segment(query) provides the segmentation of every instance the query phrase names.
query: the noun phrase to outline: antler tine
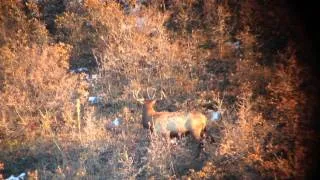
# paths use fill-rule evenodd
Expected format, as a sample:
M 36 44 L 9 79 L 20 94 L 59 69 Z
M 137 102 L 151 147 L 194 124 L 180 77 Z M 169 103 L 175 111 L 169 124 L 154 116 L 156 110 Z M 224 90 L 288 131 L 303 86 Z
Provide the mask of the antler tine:
M 139 94 L 141 89 L 140 88 L 137 90 L 133 90 L 133 98 L 138 101 L 138 102 L 143 103 L 144 99 L 143 97 L 139 97 Z
M 161 99 L 160 97 L 161 101 L 164 97 L 165 100 L 167 97 L 163 90 L 161 90 L 160 95 L 161 93 Z
M 152 97 L 151 97 L 149 92 L 149 88 L 147 88 L 147 94 L 149 99 L 154 99 L 154 98 L 156 94 L 156 89 L 152 88 L 150 88 L 154 90 Z
M 154 89 L 154 92 L 152 96 L 152 99 L 154 99 L 156 94 L 156 89 Z
M 149 88 L 147 88 L 147 93 L 148 99 L 151 99 L 150 96 L 149 92 Z

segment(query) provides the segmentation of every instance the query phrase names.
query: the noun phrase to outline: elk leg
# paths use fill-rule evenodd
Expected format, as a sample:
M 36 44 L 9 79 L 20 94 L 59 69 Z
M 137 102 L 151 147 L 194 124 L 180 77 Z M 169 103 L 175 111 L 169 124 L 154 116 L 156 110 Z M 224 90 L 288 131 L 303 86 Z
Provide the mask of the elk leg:
M 199 143 L 198 148 L 198 152 L 196 156 L 196 158 L 199 158 L 201 154 L 204 149 L 204 144 L 202 136 L 202 131 L 199 127 L 198 129 L 193 129 L 192 133 L 196 141 Z
M 210 144 L 214 143 L 215 141 L 212 135 L 208 132 L 206 128 L 204 128 L 204 129 L 201 133 L 201 138 L 209 141 Z
M 204 151 L 204 144 L 202 140 L 199 142 L 198 148 L 196 149 L 198 149 L 197 153 L 195 157 L 198 158 L 200 158 L 201 155 Z
M 153 124 L 152 124 L 149 122 L 148 121 L 148 126 L 152 134 L 154 131 L 154 129 Z
M 215 141 L 214 137 L 207 132 L 203 134 L 202 138 L 206 140 L 207 142 L 208 140 L 210 144 L 214 143 Z
M 209 138 L 209 142 L 210 144 L 215 143 L 215 140 L 213 136 L 209 135 L 208 138 Z

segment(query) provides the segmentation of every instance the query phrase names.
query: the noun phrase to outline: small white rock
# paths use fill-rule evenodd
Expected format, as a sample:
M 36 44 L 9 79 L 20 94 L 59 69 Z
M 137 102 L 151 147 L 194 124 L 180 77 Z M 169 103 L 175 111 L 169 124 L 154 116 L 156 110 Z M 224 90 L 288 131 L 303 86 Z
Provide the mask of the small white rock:
M 213 121 L 217 121 L 221 119 L 221 113 L 217 111 L 210 111 L 210 120 Z
M 16 177 L 13 175 L 12 175 L 8 178 L 5 180 L 23 180 L 25 178 L 26 174 L 27 173 L 21 173 L 20 175 Z
M 116 119 L 112 121 L 113 126 L 117 127 L 118 126 L 121 124 L 121 120 L 118 118 L 114 118 Z
M 88 98 L 88 100 L 91 104 L 95 104 L 99 103 L 101 99 L 100 98 L 95 96 L 92 96 Z

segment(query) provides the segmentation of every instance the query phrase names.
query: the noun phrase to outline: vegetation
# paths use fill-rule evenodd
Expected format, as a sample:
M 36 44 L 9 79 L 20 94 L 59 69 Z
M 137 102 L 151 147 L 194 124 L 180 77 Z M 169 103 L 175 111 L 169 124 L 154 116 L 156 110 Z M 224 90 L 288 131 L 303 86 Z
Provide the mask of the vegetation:
M 284 1 L 204 1 L 200 0 L 164 1 L 60 0 L 17 1 L 2 0 L 0 7 L 0 179 L 26 172 L 29 179 L 68 179 L 72 178 L 95 179 L 213 179 L 245 179 L 269 178 L 276 179 L 306 178 L 314 165 L 312 145 L 318 143 L 319 135 L 312 126 L 311 117 L 315 110 L 316 86 L 318 80 L 310 73 L 312 68 L 302 62 L 313 56 L 307 50 L 308 42 L 301 42 L 305 37 Z M 140 92 L 146 99 L 152 92 L 158 100 L 156 111 L 186 111 L 197 110 L 207 114 L 209 109 L 222 113 L 222 120 L 210 122 L 207 133 L 215 139 L 214 143 L 205 143 L 205 152 L 198 157 L 198 147 L 190 135 L 169 143 L 166 138 L 153 134 L 142 126 L 142 106 L 136 99 L 136 92 Z M 94 103 L 87 101 L 93 97 L 97 97 Z

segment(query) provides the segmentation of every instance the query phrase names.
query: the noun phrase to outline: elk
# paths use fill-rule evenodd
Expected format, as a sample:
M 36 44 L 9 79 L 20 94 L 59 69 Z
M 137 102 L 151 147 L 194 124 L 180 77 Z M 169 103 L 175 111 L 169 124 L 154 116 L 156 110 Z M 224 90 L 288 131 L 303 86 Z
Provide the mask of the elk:
M 183 134 L 187 133 L 191 133 L 196 140 L 200 143 L 200 147 L 202 147 L 203 134 L 206 128 L 208 121 L 207 117 L 203 114 L 197 111 L 185 112 L 181 111 L 177 112 L 163 112 L 165 111 L 159 112 L 155 111 L 154 107 L 156 100 L 149 97 L 150 100 L 144 100 L 144 98 L 136 99 L 143 104 L 142 123 L 144 128 L 150 129 L 152 133 L 153 132 L 164 135 L 168 138 L 172 133 L 177 134 L 179 138 Z

